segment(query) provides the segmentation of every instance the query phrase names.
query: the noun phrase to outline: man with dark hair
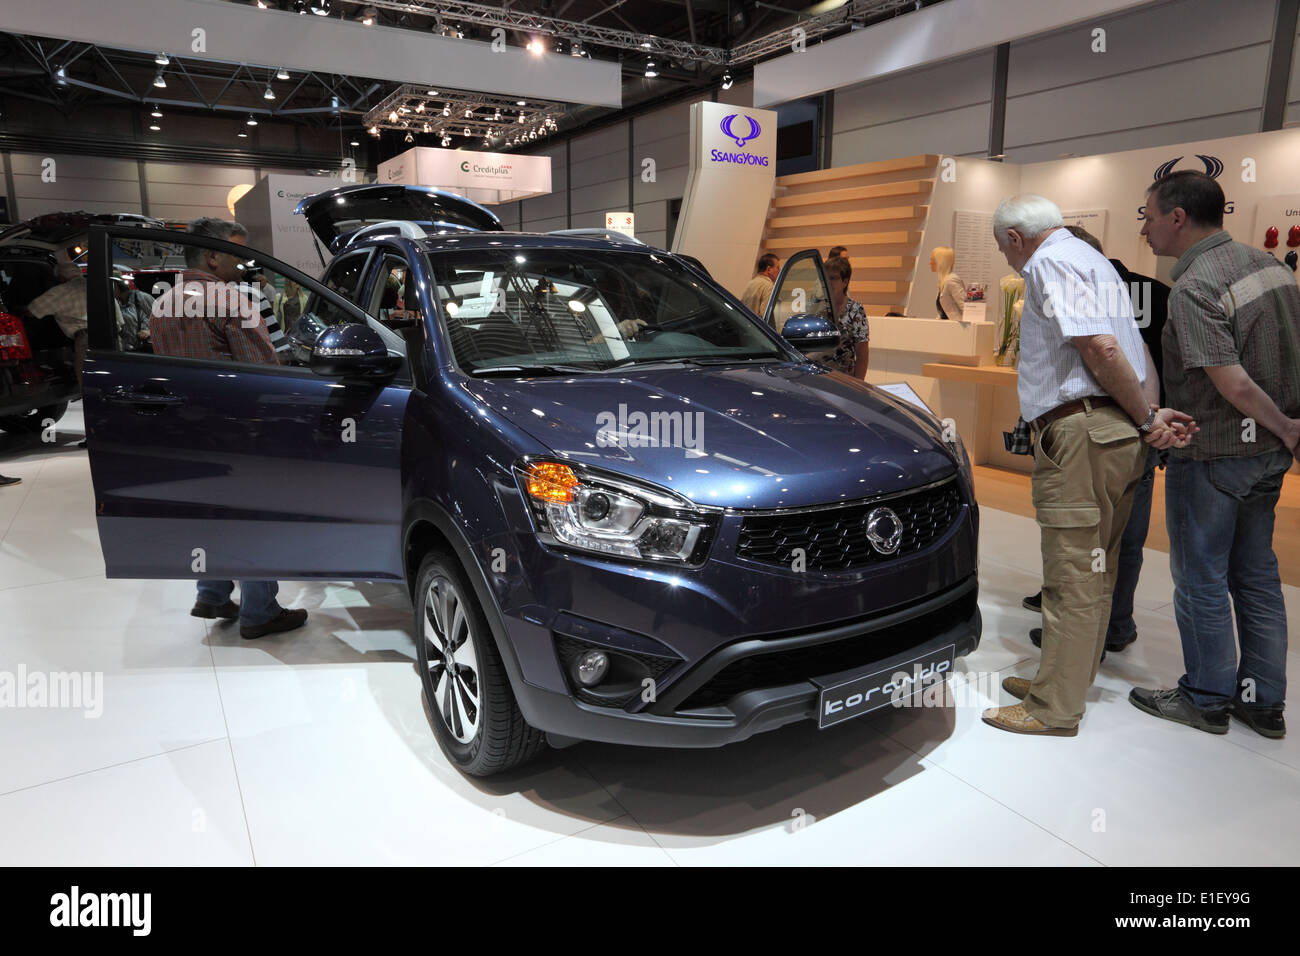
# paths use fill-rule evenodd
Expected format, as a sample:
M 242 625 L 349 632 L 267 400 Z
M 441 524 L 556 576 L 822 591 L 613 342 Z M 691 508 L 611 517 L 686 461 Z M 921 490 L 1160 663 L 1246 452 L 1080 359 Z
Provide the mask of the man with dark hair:
M 151 336 L 156 353 L 197 359 L 277 365 L 276 352 L 256 302 L 261 296 L 243 277 L 243 261 L 239 256 L 186 243 L 185 257 L 188 268 L 178 279 L 176 287 L 156 300 L 151 321 Z M 282 608 L 276 599 L 277 581 L 240 580 L 241 606 L 230 600 L 235 584 L 230 580 L 199 580 L 192 616 L 208 619 L 240 619 L 240 635 L 246 640 L 300 628 L 307 620 L 307 610 Z M 238 223 L 203 217 L 191 223 L 188 233 L 243 245 L 248 232 Z
M 827 255 L 827 261 L 828 261 L 837 257 L 841 257 L 847 260 L 848 258 L 847 251 L 848 253 L 847 247 L 840 245 L 836 245 L 830 249 Z
M 773 289 L 774 283 L 780 271 L 780 259 L 776 254 L 768 252 L 761 255 L 756 264 L 755 274 L 741 295 L 742 303 L 759 317 L 764 315 Z
M 1193 415 L 1202 428 L 1195 445 L 1171 450 L 1166 483 L 1166 510 L 1175 611 L 1187 670 L 1172 690 L 1132 689 L 1130 701 L 1146 713 L 1215 734 L 1227 733 L 1229 714 L 1265 737 L 1283 738 L 1287 651 L 1287 619 L 1276 557 L 1272 547 L 1275 510 L 1284 476 L 1300 446 L 1300 290 L 1291 271 L 1267 253 L 1235 241 L 1223 227 L 1225 197 L 1219 184 L 1202 172 L 1180 171 L 1161 178 L 1148 189 L 1141 232 L 1156 255 L 1177 257 L 1167 325 L 1163 334 L 1167 389 L 1170 400 Z M 1242 657 L 1238 663 L 1233 625 L 1235 612 Z

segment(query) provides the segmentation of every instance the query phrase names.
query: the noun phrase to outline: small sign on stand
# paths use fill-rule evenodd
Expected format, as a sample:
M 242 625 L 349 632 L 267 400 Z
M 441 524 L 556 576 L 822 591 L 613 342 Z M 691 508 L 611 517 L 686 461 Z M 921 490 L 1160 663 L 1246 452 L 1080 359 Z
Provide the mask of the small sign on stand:
M 634 213 L 630 212 L 606 212 L 605 217 L 605 229 L 618 232 L 635 239 L 634 220 Z

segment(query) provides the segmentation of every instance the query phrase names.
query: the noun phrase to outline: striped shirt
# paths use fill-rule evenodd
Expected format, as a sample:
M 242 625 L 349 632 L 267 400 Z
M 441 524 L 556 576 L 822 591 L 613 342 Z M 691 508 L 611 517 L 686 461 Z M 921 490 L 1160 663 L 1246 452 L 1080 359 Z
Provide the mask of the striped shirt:
M 1242 413 L 1220 394 L 1204 368 L 1239 364 L 1287 417 L 1300 417 L 1300 294 L 1295 275 L 1269 253 L 1232 240 L 1228 231 L 1220 231 L 1191 246 L 1170 270 L 1175 282 L 1169 298 L 1169 318 L 1163 333 L 1165 381 L 1170 405 L 1193 416 L 1202 430 L 1186 449 L 1170 449 L 1175 456 L 1201 460 L 1223 457 L 1248 457 L 1286 449 L 1281 440 L 1257 423 L 1252 430 Z
M 1089 396 L 1107 395 L 1070 339 L 1075 336 L 1112 335 L 1142 384 L 1146 377 L 1145 352 L 1127 288 L 1108 259 L 1061 227 L 1048 235 L 1021 270 L 1026 282 L 1025 299 L 1020 327 L 1020 353 L 1018 391 L 1022 418 L 1030 422 L 1062 404 Z

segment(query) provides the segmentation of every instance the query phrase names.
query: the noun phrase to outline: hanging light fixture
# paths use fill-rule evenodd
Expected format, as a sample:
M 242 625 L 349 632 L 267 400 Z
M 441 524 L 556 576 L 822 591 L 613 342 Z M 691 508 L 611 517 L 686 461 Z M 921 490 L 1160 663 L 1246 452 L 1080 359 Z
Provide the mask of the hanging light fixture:
M 388 118 L 390 122 L 394 123 L 398 122 L 399 117 L 397 112 L 397 110 L 390 111 Z
M 408 131 L 405 137 L 405 143 L 413 143 L 414 139 L 413 135 Z
M 238 138 L 248 138 L 248 133 L 244 131 L 239 131 L 237 134 Z
M 360 141 L 354 139 L 350 141 L 350 147 L 360 147 Z
M 166 88 L 167 84 L 161 68 L 157 73 L 154 79 L 153 86 L 157 88 Z
M 263 94 L 263 98 L 267 100 L 273 100 L 276 98 L 272 88 L 270 84 L 268 83 Z
M 501 112 L 499 108 L 496 108 L 493 117 L 494 121 L 501 121 Z
M 468 126 L 463 128 L 463 135 L 467 137 L 471 136 L 471 131 Z
M 163 114 L 157 105 L 155 105 L 150 115 L 154 118 L 158 119 L 162 118 Z
M 416 110 L 417 113 L 423 113 L 425 109 L 426 104 L 422 101 L 417 105 Z
M 165 52 L 160 52 L 155 56 L 154 61 L 158 66 L 163 67 L 167 66 L 170 62 L 169 58 Z
M 258 124 L 258 122 L 254 116 L 250 114 L 246 122 L 246 126 L 252 127 L 256 127 Z
M 368 6 L 362 10 L 360 17 L 362 24 L 369 27 L 374 25 L 378 16 L 378 12 L 376 8 L 372 6 Z
M 279 67 L 276 73 L 276 79 L 283 81 L 286 81 L 290 79 L 290 74 L 284 67 Z
M 156 123 L 152 123 L 149 127 L 150 130 L 156 132 L 161 130 L 161 126 Z
M 658 76 L 654 61 L 647 59 L 644 74 L 645 78 L 653 78 Z
M 379 137 L 380 132 L 377 126 L 372 126 L 368 131 L 369 135 L 375 137 Z
M 732 75 L 729 71 L 724 73 L 721 83 L 721 88 L 724 90 L 729 90 L 732 86 L 734 81 Z
M 330 0 L 312 0 L 311 5 L 311 11 L 314 15 L 323 16 L 328 16 L 331 12 L 331 4 Z
M 450 103 L 446 103 L 443 108 L 442 113 L 443 117 L 450 117 L 451 113 Z

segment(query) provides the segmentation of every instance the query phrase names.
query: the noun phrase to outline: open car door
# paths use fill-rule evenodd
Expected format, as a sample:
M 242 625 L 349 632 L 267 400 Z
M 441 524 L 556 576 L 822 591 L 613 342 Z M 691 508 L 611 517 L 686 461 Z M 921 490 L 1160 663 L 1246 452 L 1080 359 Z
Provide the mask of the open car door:
M 817 249 L 806 249 L 791 255 L 784 264 L 775 282 L 765 313 L 765 321 L 780 334 L 790 317 L 798 315 L 820 315 L 834 322 L 828 283 L 826 279 L 820 254 Z
M 345 298 L 294 268 L 237 243 L 163 230 L 99 226 L 91 230 L 86 292 L 90 335 L 83 387 L 89 453 L 100 539 L 108 577 L 401 580 L 401 434 L 411 383 L 404 342 Z M 362 375 L 320 365 L 318 371 L 294 358 L 275 327 L 274 297 L 286 280 L 294 280 L 329 314 L 327 323 L 360 342 L 377 343 L 384 372 Z M 150 275 L 148 322 L 147 336 L 125 321 L 121 295 L 138 311 L 140 298 L 114 287 L 114 249 L 129 269 Z M 159 244 L 188 267 L 161 281 L 154 265 Z

